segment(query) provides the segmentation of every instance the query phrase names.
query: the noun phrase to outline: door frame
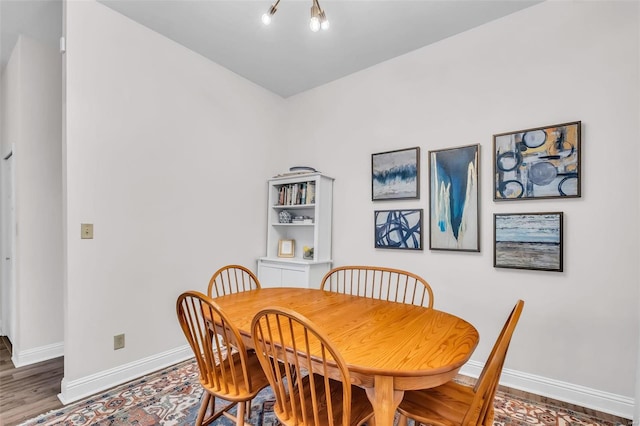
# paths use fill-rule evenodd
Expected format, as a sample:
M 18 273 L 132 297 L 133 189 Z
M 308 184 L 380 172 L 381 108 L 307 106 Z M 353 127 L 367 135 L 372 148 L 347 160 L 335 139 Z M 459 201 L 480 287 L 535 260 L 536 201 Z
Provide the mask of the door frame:
M 16 321 L 16 277 L 15 270 L 16 236 L 17 231 L 15 209 L 15 150 L 14 146 L 2 160 L 1 191 L 2 200 L 0 213 L 2 230 L 1 253 L 1 259 L 2 263 L 0 279 L 1 303 L 0 309 L 1 315 L 0 334 L 8 337 L 11 342 L 15 345 Z

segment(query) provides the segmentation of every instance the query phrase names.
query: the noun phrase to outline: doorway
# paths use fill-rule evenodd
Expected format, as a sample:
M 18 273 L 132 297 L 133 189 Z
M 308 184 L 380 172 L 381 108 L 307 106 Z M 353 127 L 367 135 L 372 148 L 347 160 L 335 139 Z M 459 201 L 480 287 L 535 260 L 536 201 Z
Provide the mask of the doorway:
M 1 217 L 2 241 L 0 241 L 1 249 L 1 254 L 0 297 L 1 320 L 0 327 L 0 335 L 6 336 L 10 342 L 14 343 L 15 329 L 15 270 L 14 266 L 15 254 L 15 235 L 16 231 L 15 212 L 14 159 L 13 150 L 3 158 L 1 166 L 2 171 L 1 178 L 1 192 L 2 200 L 0 213 Z

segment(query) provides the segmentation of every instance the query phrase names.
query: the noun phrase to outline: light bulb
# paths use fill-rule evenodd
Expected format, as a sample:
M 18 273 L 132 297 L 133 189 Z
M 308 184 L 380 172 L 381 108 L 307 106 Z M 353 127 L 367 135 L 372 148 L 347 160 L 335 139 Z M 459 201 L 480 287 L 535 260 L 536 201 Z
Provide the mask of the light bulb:
M 320 21 L 317 16 L 316 18 L 315 16 L 310 19 L 310 27 L 311 31 L 315 32 L 319 31 L 321 24 L 320 26 Z
M 264 13 L 261 18 L 264 25 L 269 25 L 271 22 L 271 15 L 267 13 Z
M 322 30 L 328 30 L 330 26 L 329 21 L 325 19 L 321 22 L 321 26 Z

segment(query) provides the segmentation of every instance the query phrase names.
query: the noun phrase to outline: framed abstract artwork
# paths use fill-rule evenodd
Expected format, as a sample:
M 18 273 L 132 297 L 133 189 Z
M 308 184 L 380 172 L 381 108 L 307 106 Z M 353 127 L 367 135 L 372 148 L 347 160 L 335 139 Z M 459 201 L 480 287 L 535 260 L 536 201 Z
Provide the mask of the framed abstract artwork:
M 422 237 L 422 221 L 423 209 L 412 209 L 410 210 L 382 210 L 374 211 L 375 239 L 375 248 L 405 249 L 408 250 L 423 250 Z
M 572 122 L 493 135 L 494 157 L 494 201 L 570 197 L 581 197 L 581 121 Z
M 429 151 L 429 172 L 430 180 L 429 193 L 430 205 L 429 216 L 430 220 L 429 247 L 432 250 L 470 251 L 480 252 L 479 237 L 479 152 L 480 146 L 476 144 L 467 146 Z
M 562 272 L 563 268 L 563 212 L 548 212 L 544 213 L 494 214 L 494 267 L 501 268 L 525 269 Z
M 420 151 L 419 147 L 372 154 L 372 200 L 419 199 L 419 173 Z

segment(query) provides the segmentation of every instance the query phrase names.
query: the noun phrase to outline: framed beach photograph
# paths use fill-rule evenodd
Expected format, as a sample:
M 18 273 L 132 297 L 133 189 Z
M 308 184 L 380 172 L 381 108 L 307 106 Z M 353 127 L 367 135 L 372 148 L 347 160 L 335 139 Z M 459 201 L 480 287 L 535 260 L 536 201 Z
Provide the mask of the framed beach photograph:
M 572 122 L 493 135 L 494 159 L 494 201 L 501 201 L 552 198 L 581 197 L 581 121 Z
M 375 241 L 374 248 L 383 248 L 413 250 L 423 250 L 422 237 L 422 221 L 423 209 L 411 209 L 409 210 L 382 210 L 374 211 Z
M 542 213 L 494 214 L 494 268 L 507 268 L 537 270 L 563 272 L 563 212 L 548 212 Z
M 294 257 L 295 250 L 294 252 L 295 243 L 294 240 L 290 239 L 280 239 L 278 245 L 278 257 L 285 257 L 287 258 Z
M 479 235 L 479 154 L 480 146 L 476 144 L 467 146 L 429 151 L 429 175 L 430 179 L 429 194 L 429 249 L 434 250 L 468 251 L 480 252 Z
M 410 199 L 419 199 L 419 173 L 420 151 L 419 147 L 372 154 L 372 201 L 385 200 Z

